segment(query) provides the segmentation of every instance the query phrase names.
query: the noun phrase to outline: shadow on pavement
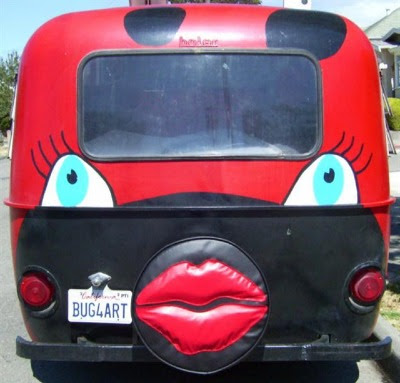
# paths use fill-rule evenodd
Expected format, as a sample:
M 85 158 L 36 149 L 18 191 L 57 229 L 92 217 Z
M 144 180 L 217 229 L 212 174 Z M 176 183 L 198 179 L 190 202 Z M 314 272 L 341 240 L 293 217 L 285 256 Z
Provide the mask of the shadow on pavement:
M 352 383 L 357 381 L 359 377 L 358 365 L 354 362 L 306 362 L 284 363 L 243 363 L 219 374 L 204 376 L 195 375 L 181 372 L 162 364 L 154 363 L 133 364 L 125 363 L 96 363 L 31 361 L 32 373 L 42 383 L 65 383 L 69 382 L 80 383 L 94 382 L 98 383 L 107 382 L 128 382 L 143 383 L 159 381 L 164 383 L 199 382 L 205 383 L 224 382 L 238 382 L 242 381 L 251 383 L 296 382 Z

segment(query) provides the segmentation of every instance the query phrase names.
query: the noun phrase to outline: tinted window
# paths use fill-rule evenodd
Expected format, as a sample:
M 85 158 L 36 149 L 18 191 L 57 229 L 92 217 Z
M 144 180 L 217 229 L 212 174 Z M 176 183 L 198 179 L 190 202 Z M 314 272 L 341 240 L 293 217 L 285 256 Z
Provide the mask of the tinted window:
M 80 117 L 82 145 L 88 155 L 100 158 L 166 158 L 189 157 L 297 157 L 311 154 L 317 145 L 319 118 L 318 70 L 315 63 L 306 56 L 294 54 L 228 53 L 175 54 L 170 53 L 94 56 L 87 61 L 81 72 Z

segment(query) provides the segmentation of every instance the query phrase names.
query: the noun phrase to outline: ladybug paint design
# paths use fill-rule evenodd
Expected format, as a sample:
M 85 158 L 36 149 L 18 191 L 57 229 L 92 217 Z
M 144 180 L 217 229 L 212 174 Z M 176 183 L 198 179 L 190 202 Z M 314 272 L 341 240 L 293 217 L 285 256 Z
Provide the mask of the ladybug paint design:
M 257 360 L 296 360 L 328 357 L 317 343 L 328 335 L 339 358 L 352 359 L 344 344 L 362 348 L 356 356 L 370 358 L 387 353 L 387 344 L 374 353 L 360 344 L 371 333 L 378 314 L 381 289 L 374 293 L 372 303 L 353 299 L 354 278 L 362 279 L 365 271 L 383 281 L 387 258 L 390 200 L 379 82 L 374 52 L 363 32 L 347 19 L 329 13 L 236 5 L 176 5 L 162 7 L 120 8 L 70 14 L 51 20 L 36 32 L 25 48 L 19 73 L 10 196 L 6 202 L 10 207 L 13 259 L 21 305 L 28 331 L 35 342 L 19 346 L 21 356 L 41 355 L 43 344 L 74 344 L 84 338 L 102 347 L 102 352 L 93 351 L 95 361 L 113 353 L 109 344 L 121 345 L 120 360 L 140 360 L 145 346 L 151 355 L 179 369 L 203 374 L 220 371 L 248 357 Z M 114 323 L 109 317 L 103 333 L 89 318 L 68 322 L 68 291 L 88 291 L 88 276 L 98 272 L 108 274 L 110 292 L 129 292 L 126 307 L 131 307 L 132 322 Z M 20 286 L 25 277 L 51 291 L 45 305 L 34 307 L 26 303 Z M 74 359 L 73 350 L 63 353 L 65 360 Z M 296 344 L 307 345 L 302 353 L 295 349 Z M 280 346 L 285 348 L 284 354 L 276 353 Z

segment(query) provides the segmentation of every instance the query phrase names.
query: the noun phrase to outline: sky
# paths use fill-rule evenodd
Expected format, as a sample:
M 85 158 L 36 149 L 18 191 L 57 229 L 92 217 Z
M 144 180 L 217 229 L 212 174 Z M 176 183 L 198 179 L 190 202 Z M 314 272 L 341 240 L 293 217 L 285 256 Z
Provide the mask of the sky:
M 11 51 L 15 50 L 21 54 L 26 43 L 35 30 L 48 20 L 61 14 L 77 11 L 126 6 L 129 4 L 129 0 L 0 0 L 0 57 L 6 57 Z M 312 9 L 315 10 L 337 13 L 345 16 L 357 24 L 363 29 L 384 17 L 388 12 L 392 11 L 400 6 L 400 0 L 312 0 Z M 282 6 L 282 0 L 263 0 L 263 5 Z

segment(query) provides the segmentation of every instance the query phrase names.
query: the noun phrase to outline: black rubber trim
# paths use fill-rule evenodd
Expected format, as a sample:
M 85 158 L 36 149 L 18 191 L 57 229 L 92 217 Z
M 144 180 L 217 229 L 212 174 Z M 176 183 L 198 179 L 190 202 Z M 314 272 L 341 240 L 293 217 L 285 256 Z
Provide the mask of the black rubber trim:
M 41 213 L 70 214 L 72 211 L 73 214 L 91 213 L 99 215 L 104 214 L 121 214 L 128 213 L 141 215 L 146 214 L 170 215 L 174 217 L 176 215 L 184 216 L 193 215 L 193 213 L 200 213 L 207 215 L 217 213 L 222 213 L 226 215 L 241 213 L 251 215 L 257 215 L 268 212 L 274 212 L 284 215 L 291 215 L 295 212 L 301 212 L 301 214 L 312 215 L 320 213 L 333 214 L 336 212 L 346 211 L 357 212 L 361 214 L 367 209 L 362 204 L 344 205 L 308 206 L 287 206 L 262 200 L 258 200 L 250 198 L 246 198 L 247 205 L 196 205 L 194 204 L 188 205 L 167 206 L 161 203 L 169 198 L 159 197 L 149 199 L 142 200 L 114 206 L 113 208 L 95 207 L 68 207 L 38 206 L 33 209 L 26 211 L 35 211 Z M 251 200 L 256 201 L 253 204 Z
M 389 336 L 376 342 L 324 344 L 324 343 L 269 345 L 257 346 L 245 361 L 342 361 L 375 360 L 384 359 L 390 355 L 392 340 Z M 43 343 L 28 341 L 18 335 L 16 342 L 16 352 L 18 356 L 29 359 L 36 360 L 97 362 L 156 362 L 157 360 L 144 346 L 99 344 L 90 343 L 80 344 L 54 343 Z

